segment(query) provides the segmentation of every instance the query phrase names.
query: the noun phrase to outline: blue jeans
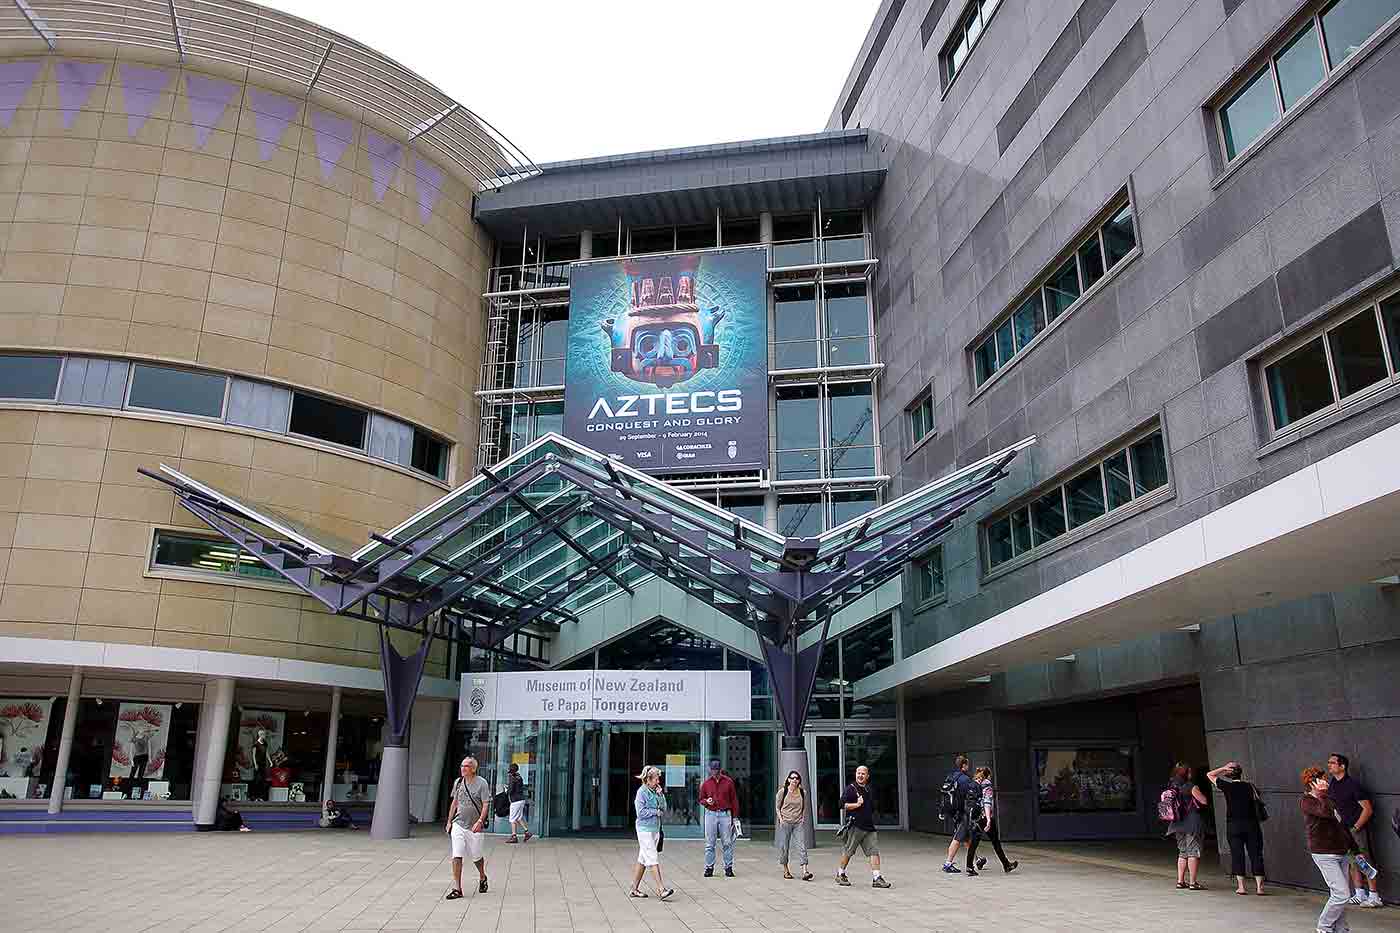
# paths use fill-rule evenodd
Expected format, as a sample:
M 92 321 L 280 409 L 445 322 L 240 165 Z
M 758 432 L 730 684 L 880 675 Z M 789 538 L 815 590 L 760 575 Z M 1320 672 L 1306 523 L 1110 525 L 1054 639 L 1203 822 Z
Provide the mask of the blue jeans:
M 717 836 L 721 845 L 725 867 L 729 868 L 733 866 L 734 844 L 734 833 L 732 815 L 727 811 L 715 811 L 706 809 L 704 813 L 705 849 L 705 868 L 713 868 L 716 860 L 715 853 Z
M 1348 876 L 1348 858 L 1344 855 L 1312 854 L 1312 858 L 1329 888 L 1330 896 L 1317 920 L 1317 930 L 1321 933 L 1348 933 L 1349 928 L 1344 915 L 1351 892 Z

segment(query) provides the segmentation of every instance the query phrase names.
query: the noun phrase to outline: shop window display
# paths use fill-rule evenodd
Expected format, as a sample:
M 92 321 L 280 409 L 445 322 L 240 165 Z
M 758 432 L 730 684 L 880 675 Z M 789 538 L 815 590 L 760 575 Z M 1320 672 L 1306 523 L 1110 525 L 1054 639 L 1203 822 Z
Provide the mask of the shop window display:
M 43 764 L 48 753 L 46 747 L 52 719 L 53 700 L 47 698 L 0 698 L 0 799 L 30 798 L 43 796 L 39 789 Z
M 334 795 L 336 800 L 373 801 L 376 795 L 383 743 L 383 717 L 376 715 L 347 714 L 341 716 L 338 733 Z
M 329 717 L 325 712 L 305 710 L 274 710 L 262 708 L 243 707 L 238 710 L 231 726 L 230 744 L 227 753 L 223 793 L 229 800 L 281 803 L 316 803 L 321 791 Z
M 66 780 L 68 799 L 147 800 L 189 800 L 199 705 L 175 701 L 88 698 L 80 701 Z M 55 778 L 54 769 L 66 700 L 54 702 L 43 770 L 36 769 L 46 794 Z
M 1129 747 L 1112 748 L 1041 748 L 1035 750 L 1038 786 L 1038 804 L 1040 813 L 1111 811 L 1130 812 L 1136 809 L 1136 802 L 1133 749 Z

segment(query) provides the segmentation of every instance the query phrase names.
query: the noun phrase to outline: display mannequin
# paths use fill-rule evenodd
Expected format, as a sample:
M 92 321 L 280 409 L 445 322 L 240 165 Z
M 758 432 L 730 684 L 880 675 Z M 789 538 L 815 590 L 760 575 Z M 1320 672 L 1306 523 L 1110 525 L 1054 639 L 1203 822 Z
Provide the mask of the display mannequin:
M 149 758 L 150 730 L 134 729 L 131 742 L 132 756 L 129 778 L 133 786 L 133 794 L 135 790 L 135 782 L 145 777 L 145 771 Z
M 256 801 L 267 801 L 267 772 L 271 764 L 266 729 L 259 729 L 250 752 L 252 775 L 249 781 L 249 799 Z

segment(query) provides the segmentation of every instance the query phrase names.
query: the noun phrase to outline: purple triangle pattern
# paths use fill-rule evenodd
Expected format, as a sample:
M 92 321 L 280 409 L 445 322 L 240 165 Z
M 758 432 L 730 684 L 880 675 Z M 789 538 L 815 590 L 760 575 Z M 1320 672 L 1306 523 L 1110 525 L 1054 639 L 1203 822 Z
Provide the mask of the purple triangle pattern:
M 55 73 L 59 92 L 60 107 L 65 128 L 71 127 L 81 109 L 87 102 L 106 69 L 106 63 L 59 60 L 56 65 Z
M 203 150 L 211 136 L 238 90 L 237 86 L 232 83 L 187 72 L 185 76 L 191 119 L 195 132 L 197 148 Z
M 441 195 L 441 187 L 444 176 L 442 170 L 432 163 L 415 154 L 415 164 L 414 171 L 418 196 L 418 204 L 421 222 L 427 223 L 431 216 L 434 208 Z
M 323 179 L 328 181 L 332 178 L 336 166 L 353 139 L 354 133 L 353 121 L 322 111 L 312 111 L 311 122 L 314 130 L 317 153 Z
M 255 134 L 259 140 L 260 148 L 260 160 L 267 161 L 272 155 L 286 129 L 299 112 L 300 101 L 281 95 L 250 88 L 249 93 L 251 108 L 254 112 Z
M 366 146 L 370 159 L 373 191 L 376 201 L 382 201 L 388 188 L 392 183 L 397 172 L 403 153 L 403 147 L 396 141 L 372 132 L 367 132 Z
M 0 63 L 0 125 L 9 128 L 15 112 L 30 90 L 42 67 L 42 61 L 15 61 Z
M 170 73 L 163 69 L 124 64 L 119 65 L 119 72 L 128 119 L 128 137 L 135 137 L 149 118 L 170 79 Z

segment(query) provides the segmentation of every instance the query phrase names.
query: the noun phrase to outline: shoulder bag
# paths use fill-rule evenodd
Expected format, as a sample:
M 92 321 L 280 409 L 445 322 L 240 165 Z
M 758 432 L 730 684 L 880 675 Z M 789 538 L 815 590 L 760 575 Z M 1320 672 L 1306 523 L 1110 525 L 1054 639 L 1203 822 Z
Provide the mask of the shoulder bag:
M 852 827 L 852 818 L 850 812 L 845 809 L 845 793 L 841 798 L 842 804 L 842 819 L 841 824 L 835 834 L 836 838 L 841 839 L 849 832 Z M 847 790 L 851 789 L 849 784 Z
M 1260 824 L 1269 820 L 1269 813 L 1266 805 L 1262 799 L 1256 786 L 1251 781 L 1250 786 L 1256 819 Z

